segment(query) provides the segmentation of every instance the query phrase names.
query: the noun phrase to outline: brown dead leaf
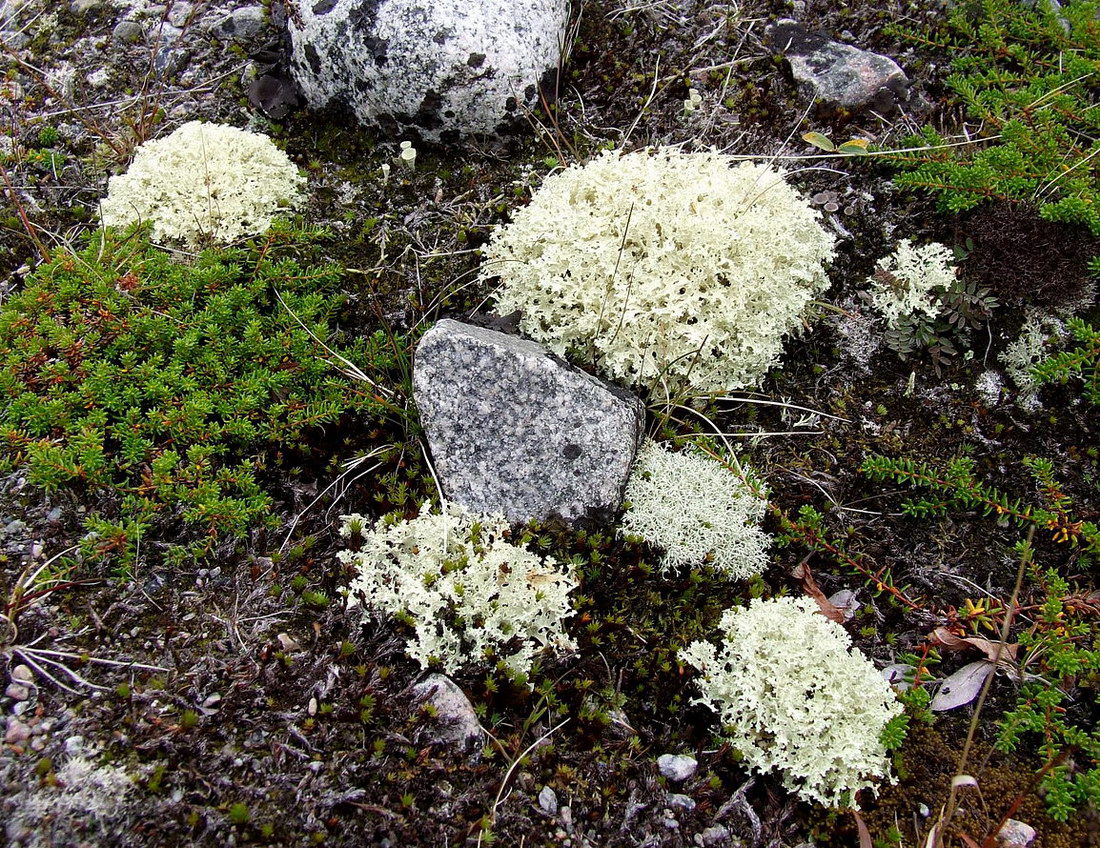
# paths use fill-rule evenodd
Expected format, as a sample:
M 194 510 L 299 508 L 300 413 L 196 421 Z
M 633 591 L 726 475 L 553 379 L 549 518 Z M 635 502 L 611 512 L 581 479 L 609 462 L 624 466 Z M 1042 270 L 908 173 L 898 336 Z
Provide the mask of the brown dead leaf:
M 927 638 L 932 644 L 949 650 L 964 650 L 971 648 L 982 651 L 990 662 L 996 661 L 999 648 L 1001 662 L 1015 661 L 1019 645 L 989 640 L 982 637 L 958 637 L 943 627 L 939 627 Z
M 817 585 L 806 562 L 802 562 L 792 570 L 792 576 L 799 580 L 805 592 L 815 600 L 819 607 L 819 611 L 829 619 L 839 624 L 843 624 L 845 620 L 843 611 L 833 604 L 829 600 Z

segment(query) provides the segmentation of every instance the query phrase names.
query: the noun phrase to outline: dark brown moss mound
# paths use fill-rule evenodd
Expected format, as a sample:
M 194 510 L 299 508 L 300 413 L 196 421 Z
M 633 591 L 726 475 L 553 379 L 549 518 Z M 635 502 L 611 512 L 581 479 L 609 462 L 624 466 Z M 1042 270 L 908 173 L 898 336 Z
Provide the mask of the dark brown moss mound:
M 1088 261 L 1100 253 L 1100 239 L 1090 233 L 1086 228 L 1042 219 L 1034 207 L 1005 201 L 997 201 L 982 206 L 962 221 L 958 227 L 959 242 L 970 239 L 974 245 L 964 266 L 964 273 L 980 287 L 988 287 L 999 300 L 1018 304 L 1055 305 L 1071 304 L 1082 296 L 1089 277 Z

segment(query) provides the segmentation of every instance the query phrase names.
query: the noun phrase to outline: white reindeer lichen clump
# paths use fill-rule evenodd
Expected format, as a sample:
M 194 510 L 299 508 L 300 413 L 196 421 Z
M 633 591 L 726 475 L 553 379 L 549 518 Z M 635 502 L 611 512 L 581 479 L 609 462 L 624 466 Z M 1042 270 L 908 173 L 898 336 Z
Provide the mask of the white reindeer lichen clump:
M 769 536 L 757 526 L 763 517 L 766 500 L 716 461 L 695 451 L 670 452 L 654 441 L 647 441 L 640 450 L 624 498 L 629 504 L 621 523 L 619 532 L 637 535 L 665 552 L 661 569 L 666 572 L 680 567 L 701 565 L 706 561 L 733 579 L 743 579 L 759 573 L 766 568 Z
M 520 331 L 560 355 L 572 352 L 623 384 L 714 392 L 753 386 L 779 357 L 784 336 L 798 329 L 808 303 L 829 285 L 824 268 L 834 255 L 834 238 L 821 227 L 816 213 L 785 180 L 783 171 L 714 153 L 687 153 L 665 148 L 634 153 L 606 152 L 582 167 L 577 165 L 548 177 L 527 206 L 517 211 L 511 224 L 495 231 L 485 251 L 482 279 L 501 278 L 494 310 L 500 315 L 521 311 Z
M 892 254 L 878 261 L 876 273 L 868 280 L 872 305 L 883 317 L 888 327 L 895 328 L 912 316 L 922 315 L 929 319 L 935 319 L 944 309 L 936 294 L 950 291 L 956 280 L 957 271 L 953 263 L 954 256 L 951 249 L 942 244 L 915 245 L 908 239 L 902 239 Z
M 728 610 L 719 623 L 724 637 L 720 645 L 698 640 L 679 653 L 681 661 L 702 671 L 700 702 L 717 713 L 728 732 L 728 740 L 749 766 L 762 772 L 779 771 L 784 786 L 807 800 L 830 806 L 845 805 L 857 807 L 855 792 L 889 776 L 889 760 L 882 737 L 887 726 L 902 710 L 890 687 L 870 661 L 852 647 L 844 628 L 821 615 L 814 600 L 783 597 L 769 600 L 754 599 L 747 608 Z
M 194 247 L 209 241 L 224 243 L 267 231 L 275 215 L 301 203 L 304 180 L 295 164 L 266 136 L 223 125 L 191 121 L 162 139 L 145 142 L 138 149 L 127 172 L 110 178 L 107 197 L 100 203 L 103 225 L 120 226 L 149 220 L 155 239 L 180 240 Z
M 344 516 L 341 532 L 346 538 L 363 532 L 360 550 L 340 552 L 339 558 L 358 572 L 350 587 L 352 599 L 362 601 L 369 614 L 393 616 L 413 627 L 414 635 L 406 644 L 406 654 L 425 668 L 436 662 L 449 674 L 490 659 L 502 661 L 517 676 L 527 675 L 537 654 L 547 647 L 562 652 L 576 647 L 563 628 L 564 619 L 573 613 L 568 596 L 578 583 L 567 567 L 560 567 L 550 558 L 542 559 L 508 541 L 508 523 L 500 516 L 478 517 L 452 504 L 442 513 L 432 513 L 425 503 L 419 516 L 409 521 L 386 517 L 366 533 L 362 515 Z

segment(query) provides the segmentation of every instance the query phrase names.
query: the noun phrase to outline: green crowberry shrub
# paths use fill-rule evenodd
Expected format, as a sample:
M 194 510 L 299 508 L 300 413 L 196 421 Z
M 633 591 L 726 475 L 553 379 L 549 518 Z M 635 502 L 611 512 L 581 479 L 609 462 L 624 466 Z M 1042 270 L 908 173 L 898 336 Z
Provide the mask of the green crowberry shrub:
M 1097 180 L 1098 123 L 1095 88 L 1100 66 L 1100 4 L 1095 0 L 1069 0 L 1060 4 L 1038 3 L 1027 5 L 1008 0 L 955 3 L 943 32 L 916 35 L 900 30 L 899 34 L 938 47 L 955 57 L 947 82 L 974 122 L 980 122 L 983 132 L 974 145 L 950 146 L 931 126 L 905 142 L 906 151 L 889 158 L 907 172 L 896 178 L 899 185 L 933 191 L 946 211 L 962 212 L 992 198 L 1037 203 L 1043 219 L 1081 224 L 1100 235 L 1100 193 Z
M 74 486 L 101 495 L 102 509 L 87 525 L 98 534 L 100 549 L 130 557 L 133 543 L 156 524 L 180 523 L 199 553 L 221 534 L 239 535 L 252 523 L 269 518 L 272 499 L 261 487 L 256 473 L 279 449 L 298 445 L 311 429 L 335 421 L 347 411 L 372 409 L 373 401 L 327 363 L 316 343 L 276 299 L 278 289 L 289 309 L 321 340 L 330 334 L 326 324 L 339 305 L 337 267 L 304 267 L 280 257 L 280 242 L 302 237 L 277 230 L 261 244 L 246 248 L 204 252 L 191 264 L 180 264 L 149 244 L 146 231 L 137 230 L 124 237 L 109 230 L 95 235 L 82 252 L 60 252 L 34 272 L 25 289 L 2 306 L 0 325 L 0 467 L 24 467 L 30 481 L 48 489 Z M 343 353 L 353 361 L 372 355 L 361 344 Z

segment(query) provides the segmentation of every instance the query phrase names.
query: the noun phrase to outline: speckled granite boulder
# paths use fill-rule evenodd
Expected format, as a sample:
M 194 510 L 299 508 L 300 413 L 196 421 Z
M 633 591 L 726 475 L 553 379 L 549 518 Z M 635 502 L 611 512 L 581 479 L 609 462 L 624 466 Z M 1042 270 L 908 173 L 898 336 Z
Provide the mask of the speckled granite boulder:
M 502 513 L 513 522 L 557 516 L 573 523 L 581 519 L 608 520 L 617 510 L 644 427 L 644 406 L 637 398 L 557 359 L 531 341 L 450 320 L 442 320 L 419 341 L 414 360 L 414 395 L 445 496 L 479 513 Z
M 316 108 L 334 101 L 346 103 L 364 124 L 378 124 L 394 135 L 412 132 L 431 142 L 463 135 L 495 133 L 517 122 L 524 110 L 538 104 L 540 84 L 551 82 L 557 70 L 568 21 L 568 0 L 287 0 L 292 72 L 309 105 Z
M 821 33 L 811 32 L 794 20 L 783 18 L 767 29 L 767 37 L 773 47 L 782 52 L 790 66 L 793 77 L 808 98 L 812 98 L 824 106 L 854 111 L 869 109 L 883 113 L 892 112 L 898 102 L 904 102 L 908 96 L 909 81 L 902 69 L 890 58 L 831 40 Z

